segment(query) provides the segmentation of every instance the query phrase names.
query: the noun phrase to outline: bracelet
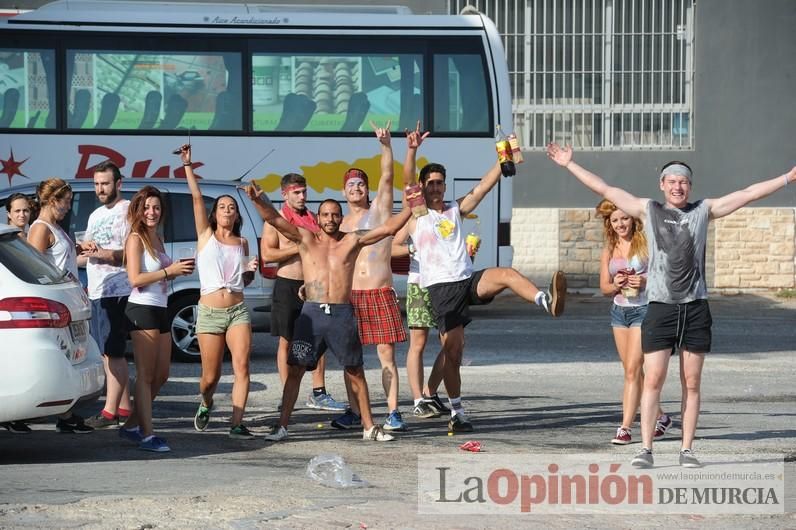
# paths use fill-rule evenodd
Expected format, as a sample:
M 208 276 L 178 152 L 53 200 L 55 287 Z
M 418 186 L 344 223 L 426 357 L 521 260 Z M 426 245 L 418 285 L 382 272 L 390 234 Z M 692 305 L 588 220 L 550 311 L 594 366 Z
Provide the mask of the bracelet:
M 164 277 L 167 281 L 168 279 L 168 274 L 165 268 L 163 269 L 162 269 L 164 273 Z
M 190 162 L 189 163 L 185 163 L 181 164 L 185 167 L 186 166 L 192 166 L 192 163 Z
M 787 175 L 788 174 L 784 175 L 783 174 L 784 181 L 785 179 L 785 185 L 783 186 L 787 186 L 789 183 L 790 182 Z

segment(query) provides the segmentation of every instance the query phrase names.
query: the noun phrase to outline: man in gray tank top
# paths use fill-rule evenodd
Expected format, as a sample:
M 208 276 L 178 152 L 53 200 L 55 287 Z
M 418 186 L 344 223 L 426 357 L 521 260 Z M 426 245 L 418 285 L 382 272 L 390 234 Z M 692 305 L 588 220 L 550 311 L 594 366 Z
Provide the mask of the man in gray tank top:
M 705 277 L 705 253 L 709 220 L 728 215 L 753 201 L 767 197 L 796 179 L 796 166 L 784 174 L 752 185 L 721 197 L 688 203 L 692 180 L 692 169 L 684 162 L 671 162 L 663 166 L 659 179 L 659 186 L 664 196 L 663 203 L 635 196 L 622 189 L 608 185 L 603 179 L 573 162 L 573 149 L 552 143 L 547 148 L 548 157 L 569 171 L 588 188 L 613 203 L 627 214 L 644 220 L 650 255 L 647 289 L 650 305 L 642 326 L 642 345 L 645 375 L 641 403 L 641 423 L 643 447 L 631 462 L 634 467 L 648 468 L 653 466 L 652 444 L 661 391 L 665 380 L 671 355 L 679 349 L 683 383 L 682 445 L 679 460 L 682 467 L 702 467 L 691 449 L 699 415 L 701 376 L 705 354 L 710 351 L 712 320 L 708 304 Z

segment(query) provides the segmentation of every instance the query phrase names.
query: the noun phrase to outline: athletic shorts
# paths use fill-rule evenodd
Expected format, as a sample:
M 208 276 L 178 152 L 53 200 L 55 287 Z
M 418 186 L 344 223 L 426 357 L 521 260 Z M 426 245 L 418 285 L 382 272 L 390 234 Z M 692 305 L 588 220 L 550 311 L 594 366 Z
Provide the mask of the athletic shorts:
M 683 349 L 695 353 L 706 353 L 711 351 L 711 334 L 712 318 L 707 300 L 698 300 L 683 304 L 669 304 L 650 302 L 647 313 L 642 325 L 642 352 L 647 353 L 671 349 L 673 355 L 677 349 Z
M 302 308 L 303 302 L 298 296 L 299 288 L 303 285 L 304 281 L 277 277 L 274 284 L 271 311 L 271 324 L 270 331 L 271 335 L 281 337 L 289 341 L 292 340 L 294 331 L 294 324 L 300 313 Z
M 407 341 L 407 336 L 401 316 L 397 296 L 392 286 L 378 289 L 362 290 L 351 290 L 351 303 L 354 307 L 359 333 L 360 340 L 363 345 L 372 344 L 393 344 Z
M 407 290 L 406 304 L 407 324 L 409 328 L 419 328 L 423 329 L 436 327 L 436 322 L 432 307 L 428 290 L 414 283 L 407 283 Z
M 487 299 L 480 299 L 477 294 L 477 286 L 485 270 L 476 271 L 470 278 L 454 282 L 441 283 L 429 286 L 428 290 L 433 310 L 437 319 L 437 326 L 441 334 L 461 326 L 465 326 L 471 322 L 468 309 L 470 305 L 483 305 L 491 303 L 494 297 Z
M 610 313 L 611 323 L 611 327 L 624 328 L 640 327 L 647 312 L 648 305 L 628 306 L 620 306 L 614 303 L 611 308 Z
M 90 333 L 102 350 L 103 355 L 114 358 L 123 358 L 126 353 L 126 345 L 128 332 L 125 311 L 128 297 L 108 297 L 91 300 L 92 316 L 90 322 Z
M 230 328 L 236 325 L 240 325 L 245 324 L 251 326 L 251 320 L 249 311 L 244 302 L 237 303 L 239 304 L 224 308 L 213 308 L 202 304 L 198 304 L 198 313 L 196 325 L 196 334 L 202 333 L 223 334 Z
M 128 320 L 127 324 L 130 331 L 157 330 L 162 334 L 170 331 L 170 326 L 167 317 L 167 308 L 163 307 L 133 303 L 128 301 L 126 306 L 125 313 Z
M 316 302 L 308 302 L 303 305 L 301 313 L 296 321 L 293 339 L 288 357 L 288 364 L 302 366 L 309 370 L 314 370 L 322 353 L 329 349 L 344 367 L 358 367 L 363 365 L 363 356 L 353 304 L 320 304 Z

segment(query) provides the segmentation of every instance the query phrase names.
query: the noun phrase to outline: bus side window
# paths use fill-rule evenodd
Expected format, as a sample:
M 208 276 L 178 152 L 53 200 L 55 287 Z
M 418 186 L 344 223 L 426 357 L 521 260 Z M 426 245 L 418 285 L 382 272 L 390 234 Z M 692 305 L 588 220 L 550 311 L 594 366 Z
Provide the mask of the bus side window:
M 14 88 L 10 88 L 3 93 L 2 103 L 3 101 L 2 114 L 0 114 L 0 128 L 8 128 L 14 120 L 19 106 L 20 94 L 18 89 Z
M 317 107 L 316 103 L 311 99 L 305 95 L 301 94 L 290 93 L 285 96 L 282 107 L 282 113 L 278 124 L 275 129 L 277 131 L 298 132 L 304 130 L 312 117 Z
M 152 90 L 146 94 L 144 108 L 141 120 L 138 126 L 138 129 L 152 129 L 154 126 L 160 114 L 162 101 L 162 93 Z
M 54 52 L 50 50 L 35 50 L 0 48 L 0 128 L 23 129 L 55 128 L 55 81 Z
M 442 132 L 491 133 L 489 110 L 484 107 L 489 101 L 486 82 L 481 56 L 474 54 L 435 54 L 434 59 L 434 130 Z
M 172 94 L 167 103 L 166 103 L 164 115 L 158 127 L 160 129 L 174 130 L 181 122 L 188 106 L 188 102 L 183 97 L 178 94 Z

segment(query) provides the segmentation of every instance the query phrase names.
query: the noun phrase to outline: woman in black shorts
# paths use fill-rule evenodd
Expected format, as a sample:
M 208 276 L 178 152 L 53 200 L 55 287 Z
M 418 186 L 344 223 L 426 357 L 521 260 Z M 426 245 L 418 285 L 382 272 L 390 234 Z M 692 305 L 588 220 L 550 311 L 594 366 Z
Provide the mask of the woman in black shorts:
M 171 345 L 168 320 L 166 315 L 168 282 L 173 277 L 193 273 L 194 263 L 190 261 L 173 263 L 166 253 L 158 230 L 163 218 L 163 203 L 160 192 L 152 186 L 144 186 L 132 199 L 129 206 L 128 217 L 131 232 L 126 241 L 125 248 L 126 269 L 132 289 L 125 311 L 131 332 L 136 369 L 134 412 L 120 430 L 120 436 L 139 443 L 139 448 L 146 451 L 163 452 L 171 451 L 166 441 L 153 435 L 152 414 L 152 402 L 169 376 Z

